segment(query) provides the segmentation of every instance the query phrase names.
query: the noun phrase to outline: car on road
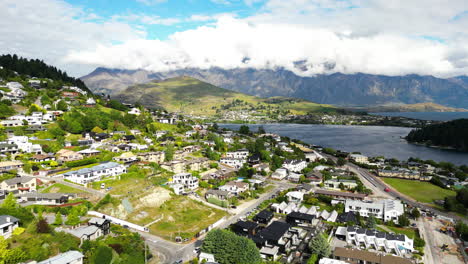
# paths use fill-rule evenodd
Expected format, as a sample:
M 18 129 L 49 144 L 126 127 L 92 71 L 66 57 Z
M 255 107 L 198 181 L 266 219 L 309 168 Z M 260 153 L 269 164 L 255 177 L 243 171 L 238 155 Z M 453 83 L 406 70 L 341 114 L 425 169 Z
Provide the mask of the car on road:
M 387 187 L 383 190 L 386 192 L 390 192 L 390 188 Z

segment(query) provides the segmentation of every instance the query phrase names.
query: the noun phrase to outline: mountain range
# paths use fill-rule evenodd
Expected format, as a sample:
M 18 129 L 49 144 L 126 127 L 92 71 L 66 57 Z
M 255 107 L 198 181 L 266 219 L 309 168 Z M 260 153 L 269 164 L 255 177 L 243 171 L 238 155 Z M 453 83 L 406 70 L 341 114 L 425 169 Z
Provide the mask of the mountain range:
M 355 74 L 346 74 L 338 73 L 327 75 L 318 75 L 310 77 L 299 76 L 291 71 L 280 68 L 276 69 L 258 69 L 248 68 L 226 69 L 217 68 L 203 69 L 190 68 L 165 72 L 152 72 L 144 70 L 129 70 L 102 68 L 98 68 L 89 74 L 80 78 L 94 92 L 115 95 L 121 92 L 131 85 L 144 83 L 154 80 L 162 80 L 179 76 L 189 76 L 222 88 L 260 97 L 268 97 L 281 96 L 305 99 L 316 103 L 350 107 L 360 107 L 396 104 L 406 104 L 429 103 L 439 104 L 443 106 L 459 108 L 468 108 L 468 77 L 462 76 L 445 79 L 432 76 L 411 75 L 399 76 L 393 76 L 375 75 L 359 73 Z

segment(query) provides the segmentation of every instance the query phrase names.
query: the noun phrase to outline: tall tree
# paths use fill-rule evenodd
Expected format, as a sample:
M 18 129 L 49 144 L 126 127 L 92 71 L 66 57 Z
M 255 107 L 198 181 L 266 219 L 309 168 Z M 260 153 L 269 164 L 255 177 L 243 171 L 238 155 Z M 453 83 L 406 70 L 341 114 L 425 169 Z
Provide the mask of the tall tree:
M 10 192 L 5 199 L 1 206 L 2 208 L 11 209 L 16 208 L 18 206 L 17 201 L 13 194 L 13 193 Z
M 375 229 L 376 225 L 376 220 L 374 216 L 372 215 L 370 215 L 367 220 L 366 225 L 367 228 Z
M 54 223 L 52 224 L 59 226 L 63 224 L 62 214 L 59 212 L 57 212 L 55 218 Z
M 309 246 L 310 246 L 311 253 L 319 256 L 319 258 L 326 257 L 328 257 L 331 253 L 331 249 L 329 244 L 327 240 L 323 234 L 322 233 L 318 233 L 311 241 Z

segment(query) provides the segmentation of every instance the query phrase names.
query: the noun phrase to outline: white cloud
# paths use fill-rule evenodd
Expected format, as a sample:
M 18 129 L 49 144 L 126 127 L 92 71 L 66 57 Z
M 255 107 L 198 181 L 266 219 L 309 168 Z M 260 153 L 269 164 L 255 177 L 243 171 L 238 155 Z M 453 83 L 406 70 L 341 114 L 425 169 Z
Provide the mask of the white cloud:
M 31 58 L 38 58 L 43 59 L 48 63 L 54 64 L 74 74 L 82 74 L 90 70 L 92 66 L 88 65 L 64 63 L 63 59 L 66 54 L 72 51 L 78 51 L 90 49 L 94 49 L 96 45 L 108 45 L 119 42 L 125 42 L 132 39 L 145 38 L 147 33 L 135 29 L 124 23 L 109 21 L 94 22 L 100 17 L 75 7 L 62 1 L 54 0 L 28 1 L 1 0 L 0 5 L 0 34 L 1 38 L 0 45 L 1 53 L 13 53 Z
M 213 27 L 203 26 L 196 29 L 175 33 L 166 41 L 141 39 L 127 42 L 120 45 L 102 45 L 93 50 L 70 53 L 68 60 L 78 63 L 100 65 L 117 68 L 137 69 L 141 68 L 153 71 L 164 71 L 189 67 L 207 68 L 212 67 L 232 68 L 241 67 L 268 68 L 284 67 L 301 75 L 310 75 L 335 72 L 352 73 L 360 72 L 375 74 L 397 75 L 414 73 L 444 76 L 466 73 L 468 69 L 468 49 L 419 38 L 410 38 L 390 33 L 365 36 L 337 33 L 329 29 L 287 24 L 259 23 L 252 23 L 246 20 L 223 17 Z M 294 66 L 297 61 L 304 61 L 307 71 L 299 70 Z M 464 49 L 463 53 L 457 52 Z
M 135 1 L 146 5 L 153 5 L 163 3 L 167 1 L 168 0 L 137 0 Z
M 146 25 L 162 25 L 169 26 L 180 23 L 183 20 L 176 18 L 163 18 L 159 16 L 155 15 L 136 14 L 132 13 L 133 14 L 121 15 L 115 15 L 111 18 L 115 21 L 118 21 L 124 23 L 138 23 Z

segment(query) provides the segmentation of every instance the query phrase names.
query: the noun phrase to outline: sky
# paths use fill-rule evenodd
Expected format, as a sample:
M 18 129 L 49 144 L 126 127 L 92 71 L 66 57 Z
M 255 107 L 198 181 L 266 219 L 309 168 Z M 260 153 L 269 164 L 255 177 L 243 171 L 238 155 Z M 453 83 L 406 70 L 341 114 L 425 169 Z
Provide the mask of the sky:
M 227 69 L 248 67 L 260 69 L 284 68 L 303 76 L 341 72 L 346 74 L 361 73 L 388 75 L 392 76 L 409 74 L 432 75 L 443 78 L 468 74 L 468 1 L 461 0 L 231 0 L 9 0 L 1 0 L 0 5 L 0 54 L 14 53 L 29 58 L 38 58 L 64 69 L 71 75 L 78 77 L 89 73 L 97 67 L 104 67 L 124 69 L 145 69 L 151 71 L 166 71 L 184 68 L 202 68 L 219 67 Z

